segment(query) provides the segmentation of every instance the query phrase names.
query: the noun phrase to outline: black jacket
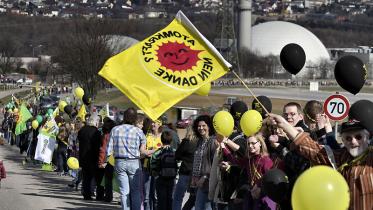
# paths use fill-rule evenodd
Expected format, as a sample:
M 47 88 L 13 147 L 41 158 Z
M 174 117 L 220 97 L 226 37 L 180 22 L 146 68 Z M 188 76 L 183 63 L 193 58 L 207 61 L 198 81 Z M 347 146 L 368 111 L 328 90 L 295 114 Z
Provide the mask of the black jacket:
M 79 144 L 79 165 L 82 167 L 94 167 L 98 165 L 98 160 L 100 144 L 100 133 L 96 127 L 86 125 L 79 130 L 77 138 L 78 138 Z
M 175 154 L 176 158 L 178 161 L 182 161 L 181 164 L 179 171 L 179 174 L 184 175 L 188 175 L 188 176 L 192 174 L 192 168 L 194 156 L 194 153 L 196 149 L 197 143 L 197 141 L 187 140 L 189 139 L 184 139 L 178 147 Z

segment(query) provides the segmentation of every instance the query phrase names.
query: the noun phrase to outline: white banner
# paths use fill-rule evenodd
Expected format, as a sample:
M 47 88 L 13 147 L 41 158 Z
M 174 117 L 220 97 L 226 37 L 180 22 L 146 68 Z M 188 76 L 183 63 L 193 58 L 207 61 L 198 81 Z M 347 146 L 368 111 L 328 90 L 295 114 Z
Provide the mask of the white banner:
M 35 159 L 49 164 L 51 162 L 54 149 L 55 149 L 56 140 L 55 137 L 51 136 L 51 137 L 48 136 L 43 134 L 39 134 L 38 136 L 38 140 L 36 149 L 35 154 Z

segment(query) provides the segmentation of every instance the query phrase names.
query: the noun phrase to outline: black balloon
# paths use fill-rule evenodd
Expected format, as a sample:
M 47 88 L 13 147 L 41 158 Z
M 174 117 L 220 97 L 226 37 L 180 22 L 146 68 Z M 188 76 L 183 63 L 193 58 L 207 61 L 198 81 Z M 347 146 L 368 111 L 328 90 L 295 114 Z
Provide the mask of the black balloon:
M 279 202 L 285 198 L 289 189 L 289 183 L 288 179 L 286 175 L 282 170 L 278 169 L 271 169 L 266 172 L 262 178 L 263 190 L 264 194 L 265 194 L 275 202 Z
M 363 62 L 358 58 L 357 57 L 348 55 L 343 57 L 338 60 L 335 66 L 334 72 L 335 78 L 338 83 L 342 88 L 351 93 L 355 95 L 359 92 L 365 83 L 367 75 L 367 71 L 365 67 Z
M 89 105 L 91 104 L 91 99 L 89 95 L 85 94 L 84 94 L 82 98 L 83 103 L 88 106 Z
M 73 109 L 72 105 L 66 105 L 64 108 L 65 113 L 69 115 L 72 113 Z
M 259 104 L 261 103 L 269 113 L 272 111 L 272 105 L 271 101 L 268 97 L 264 96 L 258 96 L 256 97 L 259 101 L 259 102 L 255 99 L 253 100 L 252 105 L 252 109 L 257 111 L 261 114 L 264 119 L 266 114 L 266 113 L 262 106 Z
M 280 60 L 283 67 L 290 73 L 294 75 L 296 75 L 303 67 L 306 61 L 306 55 L 302 47 L 297 44 L 293 43 L 290 43 L 283 47 L 280 54 Z
M 237 101 L 233 103 L 230 108 L 230 112 L 234 119 L 235 121 L 240 120 L 240 119 L 244 113 L 248 110 L 248 108 L 245 102 L 241 101 Z
M 351 107 L 349 111 L 349 119 L 351 120 L 355 120 L 360 121 L 361 124 L 369 131 L 372 136 L 373 134 L 373 102 L 372 102 L 368 100 L 358 100 L 360 101 L 356 101 Z

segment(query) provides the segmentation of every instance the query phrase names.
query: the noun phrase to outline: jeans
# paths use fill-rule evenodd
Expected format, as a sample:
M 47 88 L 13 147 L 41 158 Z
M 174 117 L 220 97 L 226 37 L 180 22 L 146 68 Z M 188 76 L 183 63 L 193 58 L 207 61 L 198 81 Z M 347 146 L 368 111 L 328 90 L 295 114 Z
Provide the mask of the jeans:
M 82 166 L 82 194 L 85 200 L 90 200 L 92 199 L 91 197 L 93 193 L 92 190 L 92 183 L 95 176 L 95 166 L 93 165 L 86 165 Z
M 156 189 L 158 201 L 157 208 L 159 210 L 171 210 L 172 208 L 172 193 L 174 185 L 174 179 L 166 179 L 159 177 L 155 180 L 156 184 Z
M 191 178 L 191 176 L 185 175 L 181 175 L 180 173 L 178 181 L 175 188 L 173 196 L 172 210 L 181 210 L 183 199 L 186 192 L 189 186 Z
M 157 209 L 157 199 L 155 189 L 155 178 L 152 176 L 150 176 L 149 172 L 144 170 L 143 172 L 144 190 L 144 209 L 147 210 L 153 210 Z
M 121 204 L 123 210 L 141 210 L 142 206 L 142 202 L 141 198 L 142 192 L 141 182 L 142 178 L 142 171 L 139 159 L 115 159 L 115 172 L 117 173 L 117 177 L 119 184 L 119 188 L 121 196 Z
M 195 210 L 212 210 L 212 203 L 208 198 L 208 191 L 205 191 L 200 188 L 197 189 L 197 190 L 195 206 Z
M 107 164 L 107 166 L 105 168 L 105 196 L 104 200 L 110 202 L 112 201 L 113 197 L 113 188 L 112 184 L 113 176 L 114 167 L 109 164 Z
M 10 144 L 10 132 L 7 130 L 5 130 L 4 133 L 4 139 L 6 139 L 8 144 Z
M 60 172 L 68 172 L 67 159 L 66 153 L 67 151 L 67 146 L 65 145 L 60 144 L 58 147 L 57 151 L 57 171 Z

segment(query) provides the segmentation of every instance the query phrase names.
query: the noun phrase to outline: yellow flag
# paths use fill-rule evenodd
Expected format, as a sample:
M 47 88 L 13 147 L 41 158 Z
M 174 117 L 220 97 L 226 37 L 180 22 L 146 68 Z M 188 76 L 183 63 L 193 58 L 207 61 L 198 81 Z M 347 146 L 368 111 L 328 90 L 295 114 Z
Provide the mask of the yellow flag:
M 55 110 L 53 112 L 52 117 L 55 118 L 58 114 L 59 116 L 59 107 L 55 108 Z
M 213 46 L 192 24 L 180 10 L 174 19 L 168 26 L 128 49 L 110 58 L 105 64 L 98 74 L 110 82 L 120 90 L 133 102 L 147 114 L 151 119 L 155 120 L 171 107 L 181 100 L 188 96 L 205 84 L 217 79 L 227 73 L 231 66 L 218 52 Z
M 36 82 L 35 86 L 35 90 L 37 94 L 39 92 L 41 88 L 40 89 L 41 82 Z
M 83 122 L 85 122 L 85 116 L 87 112 L 86 111 L 85 105 L 83 104 L 82 103 L 80 110 L 78 112 L 77 117 L 80 117 Z

